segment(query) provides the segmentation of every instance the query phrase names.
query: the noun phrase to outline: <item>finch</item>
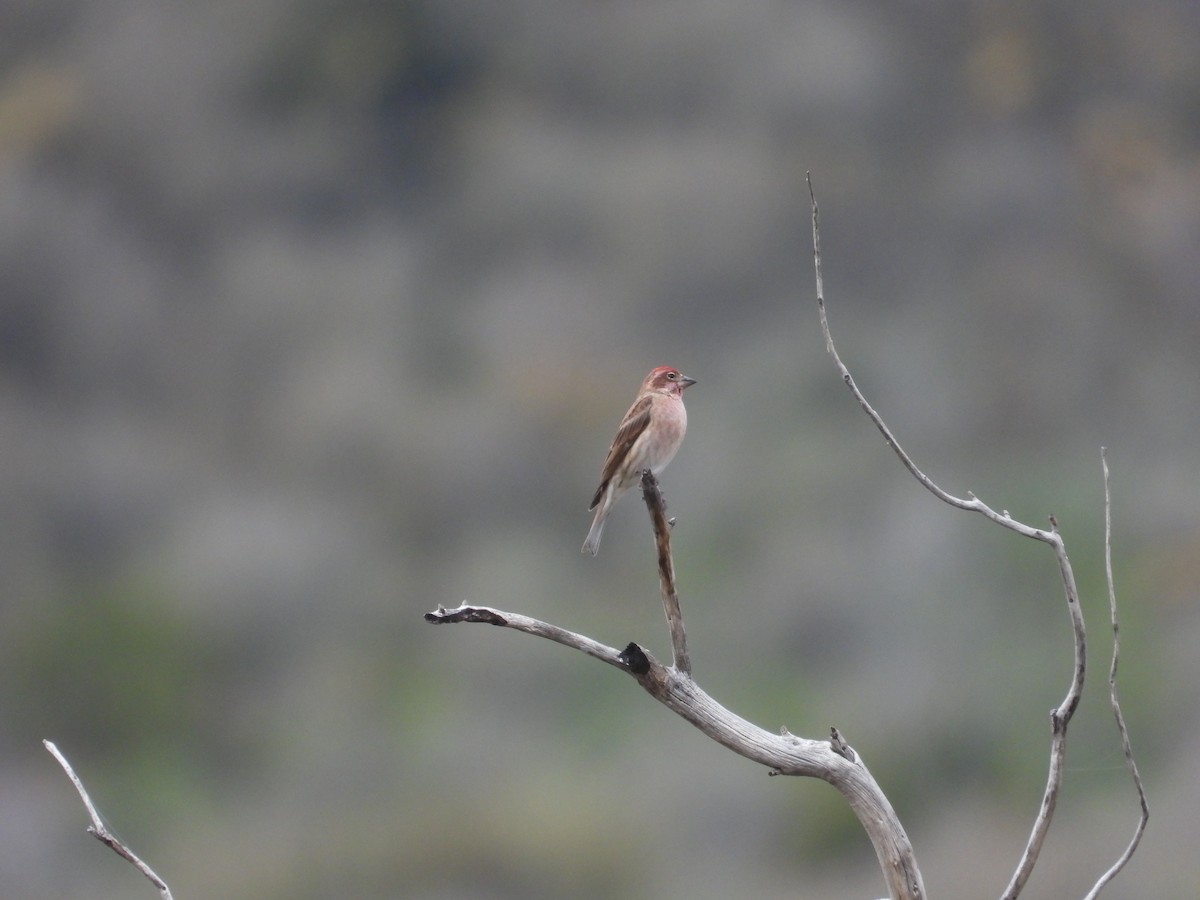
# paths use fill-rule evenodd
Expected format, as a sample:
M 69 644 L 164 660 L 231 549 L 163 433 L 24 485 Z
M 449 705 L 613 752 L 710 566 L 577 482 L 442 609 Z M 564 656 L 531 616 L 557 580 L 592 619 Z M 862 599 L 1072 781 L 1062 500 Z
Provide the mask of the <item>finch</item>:
M 661 366 L 652 370 L 646 377 L 633 404 L 623 418 L 602 469 L 600 483 L 593 496 L 589 510 L 596 509 L 595 515 L 581 552 L 593 556 L 597 554 L 606 518 L 617 500 L 632 486 L 639 481 L 644 470 L 649 469 L 656 475 L 664 469 L 678 451 L 686 431 L 687 417 L 682 395 L 684 389 L 697 382 L 673 367 Z

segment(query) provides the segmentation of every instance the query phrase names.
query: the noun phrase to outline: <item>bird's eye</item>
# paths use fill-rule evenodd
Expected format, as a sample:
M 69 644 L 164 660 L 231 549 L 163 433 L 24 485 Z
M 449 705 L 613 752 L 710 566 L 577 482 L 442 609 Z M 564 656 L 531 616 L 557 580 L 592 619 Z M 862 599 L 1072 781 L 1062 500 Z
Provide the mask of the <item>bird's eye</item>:
M 675 380 L 677 378 L 677 374 L 673 371 L 667 373 L 667 378 L 671 380 Z

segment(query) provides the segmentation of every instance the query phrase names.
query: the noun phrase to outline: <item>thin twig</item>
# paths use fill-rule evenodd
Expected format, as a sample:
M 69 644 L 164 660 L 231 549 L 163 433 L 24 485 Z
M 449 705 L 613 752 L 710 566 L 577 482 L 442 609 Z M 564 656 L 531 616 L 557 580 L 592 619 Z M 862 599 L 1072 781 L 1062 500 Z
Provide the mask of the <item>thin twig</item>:
M 683 673 L 691 675 L 691 663 L 687 645 L 686 632 L 677 590 L 671 548 L 671 531 L 666 516 L 665 502 L 655 477 L 648 468 L 642 475 L 643 497 L 649 512 L 655 535 L 661 593 L 672 644 L 674 666 Z
M 811 201 L 817 298 L 821 325 L 828 351 L 833 358 L 845 383 L 861 407 L 874 423 L 888 445 L 919 483 L 943 502 L 960 509 L 977 512 L 986 518 L 1016 533 L 1048 544 L 1053 548 L 1059 567 L 1074 635 L 1074 664 L 1071 682 L 1062 703 L 1050 713 L 1052 730 L 1049 772 L 1040 808 L 1019 864 L 1002 896 L 1006 900 L 1014 900 L 1020 893 L 1035 865 L 1051 821 L 1061 785 L 1065 759 L 1067 727 L 1081 699 L 1086 669 L 1086 632 L 1079 601 L 1079 593 L 1064 543 L 1052 518 L 1050 530 L 1031 527 L 1011 517 L 1007 511 L 997 512 L 968 491 L 967 498 L 957 497 L 944 490 L 925 474 L 903 449 L 882 418 L 866 399 L 838 354 L 833 341 L 826 314 L 819 237 L 819 213 L 810 174 L 807 178 Z
M 1126 764 L 1130 772 L 1140 803 L 1141 812 L 1135 832 L 1125 850 L 1112 866 L 1105 872 L 1086 896 L 1084 900 L 1094 900 L 1105 886 L 1122 870 L 1132 856 L 1139 844 L 1148 822 L 1149 812 L 1147 797 L 1133 753 L 1128 731 L 1118 697 L 1117 678 L 1120 649 L 1120 640 L 1114 579 L 1112 564 L 1112 537 L 1110 481 L 1106 447 L 1101 449 L 1101 457 L 1104 485 L 1105 517 L 1105 568 L 1110 610 L 1113 644 L 1109 676 L 1110 703 L 1121 740 Z
M 627 668 L 620 658 L 620 652 L 585 636 L 528 616 L 484 606 L 469 606 L 465 604 L 451 610 L 439 605 L 437 610 L 425 613 L 424 617 L 427 622 L 434 624 L 444 624 L 462 622 L 477 622 L 509 628 L 547 639 L 582 652 L 622 670 Z
M 158 890 L 163 900 L 173 900 L 168 885 L 145 863 L 108 830 L 91 800 L 81 781 L 65 757 L 51 740 L 43 740 L 44 746 L 55 758 L 64 770 L 79 794 L 92 822 L 87 831 L 135 866 Z

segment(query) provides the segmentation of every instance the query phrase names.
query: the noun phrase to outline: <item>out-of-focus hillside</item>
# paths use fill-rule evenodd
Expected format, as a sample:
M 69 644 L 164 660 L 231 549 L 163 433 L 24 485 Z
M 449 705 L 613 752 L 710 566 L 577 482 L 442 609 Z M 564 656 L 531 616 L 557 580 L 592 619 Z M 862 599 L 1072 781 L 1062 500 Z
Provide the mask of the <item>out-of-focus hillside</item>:
M 421 613 L 465 599 L 519 610 L 618 644 L 667 649 L 646 514 L 632 498 L 617 507 L 598 559 L 580 557 L 588 501 L 611 434 L 646 369 L 670 362 L 700 381 L 687 393 L 691 433 L 663 480 L 676 526 L 676 562 L 698 680 L 716 697 L 761 725 L 819 737 L 834 723 L 867 759 L 908 827 L 931 894 L 952 897 L 998 894 L 1021 851 L 1045 781 L 1049 711 L 1068 686 L 1071 638 L 1053 560 L 1046 550 L 937 503 L 904 472 L 842 386 L 823 347 L 815 309 L 805 171 L 818 189 L 829 315 L 845 361 L 917 461 L 939 482 L 1038 524 L 1056 514 L 1082 585 L 1093 658 L 1055 828 L 1026 897 L 1080 897 L 1128 841 L 1137 811 L 1104 697 L 1108 646 L 1099 447 L 1110 447 L 1125 709 L 1155 815 L 1141 851 L 1106 897 L 1196 897 L 1195 810 L 1200 807 L 1200 472 L 1200 7 L 1184 2 L 855 3 L 707 0 L 163 3 L 146 0 L 12 0 L 0 9 L 0 853 L 4 898 L 149 897 L 133 869 L 84 835 L 84 810 L 40 742 L 51 737 L 73 761 L 112 825 L 186 898 L 868 897 L 883 891 L 871 848 L 834 792 L 816 783 L 776 780 L 691 731 L 614 672 L 544 642 L 481 627 L 429 628 Z

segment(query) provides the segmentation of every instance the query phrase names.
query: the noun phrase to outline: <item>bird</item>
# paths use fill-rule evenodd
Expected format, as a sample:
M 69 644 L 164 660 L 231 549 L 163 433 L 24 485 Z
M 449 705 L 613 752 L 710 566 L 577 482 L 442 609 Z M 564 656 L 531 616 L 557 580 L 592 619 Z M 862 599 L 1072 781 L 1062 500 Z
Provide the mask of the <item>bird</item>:
M 697 382 L 672 366 L 660 366 L 651 370 L 642 383 L 636 398 L 622 420 L 602 468 L 601 479 L 588 508 L 596 511 L 581 552 L 593 556 L 597 554 L 606 518 L 617 500 L 632 486 L 640 480 L 642 472 L 648 469 L 657 476 L 677 453 L 686 432 L 687 416 L 682 394 L 684 390 Z

